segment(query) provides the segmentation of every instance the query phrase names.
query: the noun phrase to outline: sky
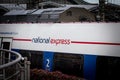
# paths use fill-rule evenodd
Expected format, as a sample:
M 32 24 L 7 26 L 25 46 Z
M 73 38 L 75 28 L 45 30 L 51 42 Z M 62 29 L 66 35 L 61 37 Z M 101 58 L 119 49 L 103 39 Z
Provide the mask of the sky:
M 105 0 L 112 3 L 119 4 L 120 6 L 120 0 Z M 99 3 L 99 0 L 84 0 L 84 1 L 92 3 Z

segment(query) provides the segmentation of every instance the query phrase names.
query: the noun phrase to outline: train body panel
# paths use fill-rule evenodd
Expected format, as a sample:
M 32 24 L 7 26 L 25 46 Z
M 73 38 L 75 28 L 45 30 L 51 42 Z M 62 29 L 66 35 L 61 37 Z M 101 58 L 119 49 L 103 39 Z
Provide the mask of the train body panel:
M 90 54 L 95 55 L 112 56 L 120 56 L 119 51 L 120 53 L 120 36 L 119 38 L 120 30 L 120 26 L 119 28 L 120 23 L 75 23 L 62 23 L 64 24 L 59 23 L 55 23 L 55 24 L 50 23 L 48 24 L 0 24 L 0 36 L 3 37 L 12 37 L 13 39 L 12 48 L 16 49 L 33 50 L 44 51 L 63 52 L 81 54 Z
M 0 43 L 1 47 L 6 49 L 11 49 L 20 53 L 24 56 L 27 56 L 28 58 L 31 62 L 31 68 L 40 68 L 51 71 L 59 70 L 65 73 L 71 74 L 72 75 L 74 74 L 80 77 L 82 77 L 88 80 L 109 80 L 118 79 L 120 70 L 119 68 L 120 66 L 120 36 L 119 38 L 120 30 L 120 26 L 119 28 L 120 23 L 50 23 L 44 24 L 46 23 L 34 24 L 29 23 L 31 24 L 24 23 L 26 24 L 0 24 Z

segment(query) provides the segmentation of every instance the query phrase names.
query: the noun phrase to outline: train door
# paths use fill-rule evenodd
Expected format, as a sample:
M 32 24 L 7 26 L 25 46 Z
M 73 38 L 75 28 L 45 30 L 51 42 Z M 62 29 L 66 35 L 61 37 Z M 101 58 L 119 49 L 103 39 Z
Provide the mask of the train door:
M 1 38 L 0 39 L 0 44 L 2 49 L 4 49 L 11 50 L 12 40 L 12 38 L 11 37 L 7 38 L 3 38 L 5 37 Z
M 12 40 L 12 38 L 10 37 L 7 38 L 6 36 L 5 38 L 3 37 L 1 38 L 0 39 L 0 48 L 3 49 L 11 50 Z M 10 54 L 8 53 L 3 54 L 5 55 L 0 54 L 0 56 L 4 57 L 9 60 L 10 60 Z M 8 62 L 8 61 L 7 60 L 7 62 Z

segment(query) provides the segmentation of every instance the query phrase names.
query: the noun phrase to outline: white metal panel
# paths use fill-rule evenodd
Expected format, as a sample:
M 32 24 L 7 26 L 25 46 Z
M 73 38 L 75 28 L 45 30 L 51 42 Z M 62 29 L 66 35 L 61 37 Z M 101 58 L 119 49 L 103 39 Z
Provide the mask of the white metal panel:
M 42 23 L 44 24 L 0 24 L 0 37 L 13 37 L 13 43 L 12 48 L 21 49 L 33 50 L 46 51 L 64 52 L 68 53 L 83 54 L 104 55 L 107 56 L 120 56 L 120 36 L 119 38 L 120 30 L 120 26 L 119 28 L 120 23 L 53 23 L 55 24 L 51 23 L 46 24 Z M 44 41 L 40 43 L 41 39 L 42 41 L 44 39 L 49 40 L 49 42 L 46 42 Z M 35 43 L 33 39 L 33 38 L 35 38 L 39 41 Z M 52 43 L 52 40 L 54 40 L 57 42 Z M 69 44 L 67 44 L 67 40 L 69 40 Z M 4 31 L 6 34 L 1 33 Z

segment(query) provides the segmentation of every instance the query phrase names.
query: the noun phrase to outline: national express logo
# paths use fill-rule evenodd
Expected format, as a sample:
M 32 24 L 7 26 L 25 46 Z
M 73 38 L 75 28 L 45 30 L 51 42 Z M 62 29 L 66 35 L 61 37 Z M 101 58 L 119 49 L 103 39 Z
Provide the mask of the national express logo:
M 61 44 L 64 45 L 69 45 L 71 43 L 70 39 L 55 39 L 50 37 L 46 38 L 36 37 L 38 38 L 32 38 L 32 42 L 35 43 L 48 44 L 55 44 L 56 46 Z

